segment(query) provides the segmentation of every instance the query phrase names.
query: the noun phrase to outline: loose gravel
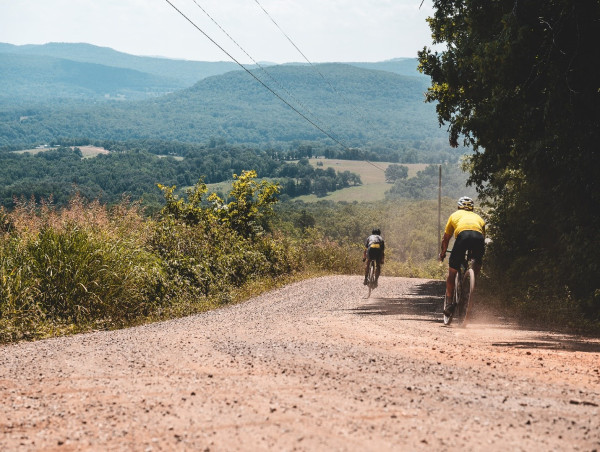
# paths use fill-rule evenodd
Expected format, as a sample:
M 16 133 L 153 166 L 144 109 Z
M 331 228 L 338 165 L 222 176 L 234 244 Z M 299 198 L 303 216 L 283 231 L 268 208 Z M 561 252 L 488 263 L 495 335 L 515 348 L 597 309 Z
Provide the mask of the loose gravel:
M 107 450 L 124 451 L 198 450 L 203 451 L 319 450 L 354 451 L 443 450 L 530 451 L 600 450 L 600 340 L 521 329 L 509 322 L 476 310 L 468 328 L 444 327 L 441 321 L 442 281 L 381 277 L 380 286 L 368 300 L 360 277 L 336 276 L 302 281 L 242 303 L 191 317 L 113 332 L 101 332 L 0 347 L 0 450 L 45 451 Z

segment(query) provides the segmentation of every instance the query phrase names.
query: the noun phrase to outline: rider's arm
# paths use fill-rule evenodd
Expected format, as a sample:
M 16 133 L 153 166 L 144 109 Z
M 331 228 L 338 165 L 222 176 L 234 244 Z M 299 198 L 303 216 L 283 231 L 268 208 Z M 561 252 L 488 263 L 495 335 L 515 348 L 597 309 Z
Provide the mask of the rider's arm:
M 445 233 L 442 240 L 441 245 L 441 251 L 439 257 L 440 260 L 443 261 L 447 250 L 450 239 L 452 236 L 452 234 Z

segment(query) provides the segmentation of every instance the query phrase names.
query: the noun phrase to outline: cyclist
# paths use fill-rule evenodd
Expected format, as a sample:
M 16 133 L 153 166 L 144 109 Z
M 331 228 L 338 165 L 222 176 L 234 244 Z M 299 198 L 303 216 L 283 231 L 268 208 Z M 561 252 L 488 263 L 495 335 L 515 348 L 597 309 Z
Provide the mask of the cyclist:
M 364 285 L 368 285 L 368 275 L 370 262 L 373 260 L 376 262 L 375 283 L 376 288 L 381 268 L 384 263 L 385 249 L 384 239 L 382 238 L 380 229 L 376 228 L 372 230 L 372 234 L 366 239 L 364 252 L 363 253 L 363 262 L 366 261 Z
M 474 203 L 471 198 L 465 196 L 458 199 L 458 210 L 449 217 L 445 230 L 441 245 L 440 260 L 444 261 L 450 238 L 454 235 L 455 241 L 449 260 L 449 270 L 446 283 L 446 300 L 451 299 L 455 284 L 455 278 L 466 251 L 471 250 L 471 256 L 474 261 L 473 268 L 477 276 L 481 267 L 482 260 L 485 250 L 485 222 L 480 216 L 473 212 Z M 448 308 L 444 311 L 444 315 L 451 316 L 456 308 L 456 300 L 450 305 L 445 304 Z

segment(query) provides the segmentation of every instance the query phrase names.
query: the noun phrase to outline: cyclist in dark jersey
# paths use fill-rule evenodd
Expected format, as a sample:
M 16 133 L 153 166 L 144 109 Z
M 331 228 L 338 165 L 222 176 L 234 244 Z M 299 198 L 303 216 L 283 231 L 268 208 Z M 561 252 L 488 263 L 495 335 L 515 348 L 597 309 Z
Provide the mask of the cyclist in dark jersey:
M 377 286 L 378 279 L 380 274 L 381 267 L 384 263 L 385 251 L 385 246 L 383 238 L 382 239 L 380 229 L 373 229 L 371 235 L 366 239 L 364 252 L 363 253 L 363 262 L 366 261 L 364 285 L 368 285 L 368 275 L 370 263 L 373 259 L 376 263 L 376 272 L 375 276 L 376 280 L 375 285 Z
M 455 278 L 461 263 L 467 250 L 471 250 L 471 256 L 474 261 L 473 268 L 477 276 L 481 267 L 482 260 L 485 250 L 485 221 L 478 215 L 473 212 L 474 204 L 473 200 L 468 197 L 461 197 L 458 201 L 458 210 L 449 217 L 445 230 L 441 245 L 441 252 L 439 257 L 442 262 L 445 257 L 450 238 L 454 235 L 455 240 L 449 261 L 449 270 L 446 285 L 446 299 L 451 299 L 455 284 Z M 443 314 L 450 316 L 456 307 L 456 302 L 453 302 Z

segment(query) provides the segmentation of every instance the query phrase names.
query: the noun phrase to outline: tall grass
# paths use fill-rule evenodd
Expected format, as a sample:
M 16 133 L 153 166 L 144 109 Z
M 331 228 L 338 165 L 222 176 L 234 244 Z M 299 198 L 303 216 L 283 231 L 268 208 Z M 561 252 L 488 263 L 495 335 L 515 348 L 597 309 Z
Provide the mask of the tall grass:
M 59 331 L 125 325 L 140 316 L 146 315 L 163 302 L 167 286 L 166 273 L 162 262 L 148 250 L 145 244 L 147 237 L 147 223 L 137 206 L 123 203 L 111 210 L 96 203 L 86 204 L 76 196 L 67 208 L 57 211 L 44 204 L 37 206 L 33 202 L 21 203 L 9 214 L 2 212 L 5 226 L 0 234 L 0 337 L 2 341 L 43 336 Z

